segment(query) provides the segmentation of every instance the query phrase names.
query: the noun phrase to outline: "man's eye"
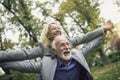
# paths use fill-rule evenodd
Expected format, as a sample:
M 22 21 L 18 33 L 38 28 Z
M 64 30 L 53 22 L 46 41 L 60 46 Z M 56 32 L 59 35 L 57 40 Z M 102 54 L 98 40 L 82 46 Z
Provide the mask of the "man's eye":
M 64 45 L 65 44 L 61 44 L 60 47 L 63 47 Z

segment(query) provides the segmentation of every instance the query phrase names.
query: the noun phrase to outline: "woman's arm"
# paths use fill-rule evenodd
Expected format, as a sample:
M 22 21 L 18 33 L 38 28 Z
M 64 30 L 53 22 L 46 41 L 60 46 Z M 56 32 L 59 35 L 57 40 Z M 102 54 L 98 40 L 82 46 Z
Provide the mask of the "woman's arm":
M 84 56 L 85 56 L 93 50 L 98 47 L 100 43 L 104 36 L 101 36 L 89 42 L 80 49 L 82 52 Z
M 41 62 L 36 62 L 22 61 L 14 61 L 12 62 L 0 62 L 0 67 L 10 69 L 21 72 L 30 73 L 40 73 L 41 66 Z
M 79 36 L 76 37 L 72 39 L 69 39 L 73 46 L 80 45 L 81 43 L 85 43 L 95 39 L 96 38 L 100 36 L 104 35 L 104 33 L 106 33 L 108 31 L 112 30 L 114 27 L 113 23 L 111 21 L 107 21 L 104 26 L 103 26 L 100 28 L 94 30 L 90 32 L 89 32 L 81 37 Z
M 86 43 L 90 41 L 95 39 L 96 38 L 101 36 L 104 35 L 104 30 L 101 28 L 97 28 L 99 29 L 96 29 L 81 36 L 77 36 L 73 38 L 71 38 L 69 39 L 72 45 L 75 46 L 79 45 L 83 43 Z
M 4 51 L 0 51 L 0 62 L 6 61 L 10 61 L 21 60 L 32 59 L 38 57 L 42 57 L 43 56 L 44 50 L 42 46 L 40 46 L 33 48 L 29 49 L 17 50 Z

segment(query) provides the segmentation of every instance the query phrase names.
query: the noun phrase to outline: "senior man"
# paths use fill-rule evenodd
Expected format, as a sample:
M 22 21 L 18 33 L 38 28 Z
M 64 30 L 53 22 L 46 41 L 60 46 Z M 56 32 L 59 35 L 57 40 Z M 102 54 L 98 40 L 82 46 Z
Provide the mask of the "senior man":
M 80 49 L 71 49 L 71 45 L 69 41 L 66 37 L 62 36 L 57 36 L 53 41 L 51 45 L 52 46 L 52 50 L 50 52 L 52 55 L 53 56 L 49 55 L 44 56 L 40 62 L 35 62 L 19 61 L 6 62 L 2 62 L 0 63 L 0 67 L 2 67 L 7 68 L 22 72 L 37 73 L 41 74 L 42 80 L 93 80 L 93 77 L 92 77 L 87 63 L 83 55 L 83 53 L 87 53 L 91 51 L 95 47 L 99 44 L 102 37 L 97 38 L 94 40 L 90 42 L 85 46 Z

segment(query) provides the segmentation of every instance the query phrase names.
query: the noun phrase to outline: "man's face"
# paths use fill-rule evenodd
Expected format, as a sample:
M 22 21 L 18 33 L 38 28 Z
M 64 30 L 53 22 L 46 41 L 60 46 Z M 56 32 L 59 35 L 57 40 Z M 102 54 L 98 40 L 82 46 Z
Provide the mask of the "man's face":
M 56 56 L 57 54 L 58 58 L 59 56 L 62 61 L 68 61 L 71 57 L 71 46 L 69 41 L 64 37 L 58 37 L 60 38 L 56 39 L 56 43 L 55 44 L 56 48 L 55 52 L 56 50 Z

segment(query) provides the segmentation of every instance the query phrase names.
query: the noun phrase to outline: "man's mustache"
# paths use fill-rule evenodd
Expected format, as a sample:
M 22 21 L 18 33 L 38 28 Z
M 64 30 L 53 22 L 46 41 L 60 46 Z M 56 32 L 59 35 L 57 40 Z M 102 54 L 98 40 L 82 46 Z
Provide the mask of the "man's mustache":
M 63 53 L 70 53 L 71 50 L 69 48 L 68 50 L 64 50 Z

